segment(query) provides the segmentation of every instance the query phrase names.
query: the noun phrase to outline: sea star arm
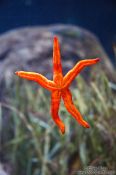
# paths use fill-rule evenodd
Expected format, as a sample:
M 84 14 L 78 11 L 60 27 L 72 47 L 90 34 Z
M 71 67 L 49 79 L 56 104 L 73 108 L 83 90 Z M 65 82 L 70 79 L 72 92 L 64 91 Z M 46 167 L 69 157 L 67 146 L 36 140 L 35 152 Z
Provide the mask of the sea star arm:
M 62 70 L 61 59 L 60 52 L 60 48 L 59 44 L 58 39 L 57 37 L 54 37 L 53 48 L 53 78 L 54 82 L 57 82 L 59 78 L 59 76 L 62 77 Z
M 65 76 L 63 80 L 64 87 L 68 87 L 75 78 L 80 72 L 81 70 L 87 66 L 89 66 L 95 64 L 99 61 L 101 60 L 98 58 L 94 58 L 96 59 L 91 59 L 83 60 L 79 61 L 74 67 L 74 68 L 69 71 Z
M 64 124 L 59 117 L 58 113 L 61 97 L 61 92 L 56 90 L 57 91 L 53 91 L 51 97 L 51 114 L 54 121 L 56 123 L 60 130 L 63 135 L 65 132 L 65 128 Z
M 64 101 L 64 104 L 69 113 L 74 117 L 79 124 L 87 128 L 89 128 L 90 127 L 88 123 L 84 120 L 83 119 L 81 115 L 74 105 L 72 100 L 72 96 L 70 90 L 68 89 L 64 90 L 62 93 L 62 97 Z
M 62 74 L 62 67 L 61 62 L 60 49 L 58 38 L 56 36 L 54 37 L 53 48 L 53 67 L 54 73 L 58 73 L 61 72 Z
M 32 72 L 18 71 L 16 72 L 15 73 L 15 74 L 22 78 L 34 81 L 41 85 L 43 87 L 51 91 L 51 90 L 55 90 L 56 88 L 55 87 L 55 83 L 54 82 L 47 79 L 47 78 L 42 75 L 38 73 Z

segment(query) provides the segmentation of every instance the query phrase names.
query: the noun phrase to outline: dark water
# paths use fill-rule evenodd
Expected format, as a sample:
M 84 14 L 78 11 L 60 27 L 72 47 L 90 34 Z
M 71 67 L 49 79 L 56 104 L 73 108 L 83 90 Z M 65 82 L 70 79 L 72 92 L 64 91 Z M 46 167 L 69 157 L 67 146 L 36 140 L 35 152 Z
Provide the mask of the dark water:
M 59 23 L 70 24 L 75 24 L 83 27 L 95 33 L 100 39 L 107 52 L 113 61 L 114 58 L 112 46 L 112 43 L 116 41 L 116 0 L 50 0 L 52 1 L 46 0 L 1 0 L 0 3 L 0 33 L 2 33 L 11 29 L 18 27 L 34 25 L 43 25 Z

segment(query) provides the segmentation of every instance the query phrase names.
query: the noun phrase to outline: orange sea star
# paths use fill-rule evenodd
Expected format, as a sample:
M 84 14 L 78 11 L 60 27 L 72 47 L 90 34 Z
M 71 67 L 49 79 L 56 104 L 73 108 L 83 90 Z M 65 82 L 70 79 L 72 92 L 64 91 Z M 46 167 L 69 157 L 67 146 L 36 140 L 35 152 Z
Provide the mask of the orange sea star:
M 89 66 L 95 64 L 100 60 L 99 58 L 83 60 L 79 61 L 65 76 L 63 76 L 62 69 L 61 61 L 59 44 L 58 39 L 57 37 L 54 37 L 53 52 L 53 81 L 47 79 L 47 78 L 40 74 L 39 73 L 31 72 L 17 71 L 16 73 L 19 77 L 34 81 L 41 85 L 43 87 L 50 91 L 51 91 L 51 114 L 54 121 L 59 128 L 62 134 L 65 133 L 65 126 L 61 119 L 59 117 L 58 113 L 61 97 L 62 97 L 65 106 L 69 113 L 77 120 L 79 124 L 87 128 L 89 128 L 90 127 L 88 123 L 84 120 L 83 119 L 81 115 L 74 105 L 72 100 L 72 96 L 70 91 L 69 88 L 70 85 L 75 78 L 80 72 L 81 70 L 87 66 Z

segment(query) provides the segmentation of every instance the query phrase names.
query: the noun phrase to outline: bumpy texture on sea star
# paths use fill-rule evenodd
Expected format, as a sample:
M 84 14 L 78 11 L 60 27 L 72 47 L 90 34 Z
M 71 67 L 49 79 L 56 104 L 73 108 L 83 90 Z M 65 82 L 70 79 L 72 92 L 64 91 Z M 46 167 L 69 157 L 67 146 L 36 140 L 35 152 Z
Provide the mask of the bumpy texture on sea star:
M 71 91 L 70 93 L 69 87 L 74 79 L 79 74 L 81 70 L 87 66 L 89 66 L 95 64 L 100 60 L 99 58 L 83 60 L 79 61 L 65 76 L 63 76 L 62 69 L 61 61 L 60 50 L 58 39 L 57 37 L 54 37 L 53 52 L 53 81 L 49 80 L 41 74 L 33 72 L 17 71 L 16 74 L 17 75 L 22 78 L 23 78 L 37 82 L 38 84 L 50 91 L 51 91 L 51 115 L 54 121 L 59 128 L 62 134 L 66 133 L 65 132 L 65 126 L 58 114 L 59 107 L 61 99 L 62 98 L 64 102 L 64 104 L 68 112 L 76 119 L 79 124 L 86 128 L 88 128 L 90 127 L 88 123 L 84 120 L 83 119 L 79 111 L 78 111 L 73 103 L 72 98 Z

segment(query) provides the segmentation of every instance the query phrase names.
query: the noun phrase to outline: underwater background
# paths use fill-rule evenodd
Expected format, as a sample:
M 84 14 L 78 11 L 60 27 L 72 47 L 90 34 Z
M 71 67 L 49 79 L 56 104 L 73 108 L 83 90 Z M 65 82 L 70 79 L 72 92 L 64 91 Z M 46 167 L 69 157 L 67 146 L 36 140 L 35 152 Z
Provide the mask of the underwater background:
M 2 33 L 8 30 L 19 27 L 25 26 L 44 25 L 60 23 L 67 24 L 75 24 L 77 25 L 85 28 L 96 34 L 100 39 L 104 47 L 112 60 L 114 61 L 113 52 L 112 46 L 113 42 L 116 42 L 116 1 L 114 0 L 101 0 L 103 1 L 97 0 L 85 0 L 87 1 L 81 0 L 53 0 L 55 1 L 50 0 L 46 1 L 46 0 L 1 0 L 0 3 L 0 33 Z
M 0 175 L 77 175 L 84 174 L 88 175 L 93 174 L 116 175 L 116 82 L 116 0 L 36 0 L 1 0 L 0 3 Z M 55 34 L 58 37 L 60 45 L 63 74 L 66 74 L 79 60 L 94 58 L 100 57 L 99 63 L 83 70 L 70 87 L 74 103 L 76 107 L 80 112 L 85 120 L 90 124 L 90 129 L 86 129 L 78 124 L 67 111 L 62 101 L 59 110 L 59 114 L 66 127 L 66 133 L 62 135 L 53 121 L 50 113 L 51 101 L 49 92 L 36 83 L 22 79 L 16 76 L 15 72 L 20 70 L 37 72 L 52 80 L 53 76 L 53 64 L 52 60 L 53 44 L 53 38 Z

